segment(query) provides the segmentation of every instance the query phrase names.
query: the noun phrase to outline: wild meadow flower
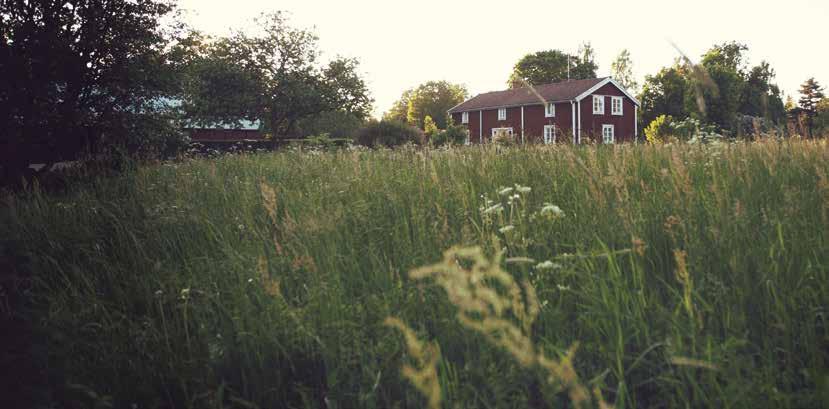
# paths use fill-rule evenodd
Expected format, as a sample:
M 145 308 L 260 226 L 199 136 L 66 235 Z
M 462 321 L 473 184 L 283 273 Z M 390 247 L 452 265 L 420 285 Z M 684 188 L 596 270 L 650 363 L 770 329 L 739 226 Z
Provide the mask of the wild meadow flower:
M 558 269 L 562 267 L 560 263 L 555 263 L 549 260 L 540 263 L 535 266 L 535 268 L 539 270 Z
M 564 213 L 561 208 L 555 205 L 549 203 L 545 203 L 541 210 L 541 215 L 547 215 L 555 217 L 563 217 Z
M 485 215 L 494 213 L 499 212 L 503 210 L 503 206 L 499 203 L 491 206 L 485 209 L 481 212 Z
M 499 229 L 499 232 L 503 233 L 501 234 L 506 234 L 506 233 L 511 231 L 514 230 L 514 226 L 512 225 L 508 225 Z
M 502 188 L 498 193 L 499 195 L 504 196 L 509 195 L 511 192 L 512 194 L 513 188 L 511 187 L 505 187 L 507 188 Z
M 519 193 L 521 193 L 525 194 L 531 192 L 532 188 L 528 186 L 522 186 L 518 184 L 517 185 L 516 183 L 515 188 Z
M 557 288 L 561 291 L 566 291 L 570 290 L 570 287 L 568 286 L 563 286 L 565 285 L 556 284 Z
M 190 296 L 191 289 L 189 288 L 185 288 L 181 290 L 180 295 L 181 299 L 184 300 L 188 300 Z

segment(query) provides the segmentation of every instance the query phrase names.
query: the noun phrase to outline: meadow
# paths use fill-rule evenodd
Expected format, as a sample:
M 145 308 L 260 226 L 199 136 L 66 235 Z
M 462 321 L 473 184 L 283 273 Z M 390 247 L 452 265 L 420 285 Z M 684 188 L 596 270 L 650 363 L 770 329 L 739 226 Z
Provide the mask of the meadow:
M 3 195 L 0 207 L 0 268 L 11 272 L 3 285 L 4 312 L 17 322 L 16 344 L 2 359 L 20 364 L 8 373 L 19 376 L 17 392 L 41 407 L 261 408 L 513 408 L 576 407 L 656 408 L 677 407 L 797 408 L 829 407 L 829 150 L 826 142 L 768 142 L 761 143 L 530 147 L 470 147 L 450 149 L 291 151 L 141 165 L 116 176 L 82 178 L 62 192 L 47 192 L 36 186 Z

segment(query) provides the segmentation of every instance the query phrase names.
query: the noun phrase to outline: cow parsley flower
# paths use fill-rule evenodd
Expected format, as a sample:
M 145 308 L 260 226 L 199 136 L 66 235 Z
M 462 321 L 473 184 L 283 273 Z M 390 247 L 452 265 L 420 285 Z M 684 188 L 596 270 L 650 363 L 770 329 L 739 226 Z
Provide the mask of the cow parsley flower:
M 491 206 L 485 209 L 481 212 L 485 215 L 494 213 L 499 212 L 503 210 L 503 206 L 499 203 Z
M 508 194 L 512 193 L 513 189 L 512 187 L 505 187 L 507 188 L 502 188 L 498 193 L 499 195 L 504 196 L 508 195 Z
M 561 208 L 555 205 L 549 203 L 545 203 L 541 210 L 541 215 L 547 215 L 555 217 L 563 217 L 564 213 Z
M 514 230 L 514 226 L 512 225 L 508 225 L 499 229 L 499 232 L 503 233 L 501 234 L 506 234 L 506 233 L 511 231 Z
M 549 260 L 540 263 L 535 266 L 535 268 L 539 270 L 558 269 L 562 267 L 559 263 L 555 263 Z
M 527 193 L 531 192 L 531 187 L 526 186 L 522 186 L 518 184 L 514 185 L 516 186 L 515 189 L 520 193 L 526 194 Z

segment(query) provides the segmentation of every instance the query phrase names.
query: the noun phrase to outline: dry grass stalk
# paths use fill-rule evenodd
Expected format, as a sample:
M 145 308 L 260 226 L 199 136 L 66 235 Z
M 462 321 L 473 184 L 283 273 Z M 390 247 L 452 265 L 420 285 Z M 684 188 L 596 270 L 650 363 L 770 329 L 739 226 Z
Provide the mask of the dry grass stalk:
M 590 392 L 580 381 L 571 361 L 577 346 L 573 346 L 561 360 L 549 359 L 531 340 L 532 326 L 538 316 L 540 309 L 535 290 L 527 280 L 519 285 L 510 274 L 501 269 L 502 251 L 497 251 L 491 262 L 480 247 L 463 248 L 453 247 L 445 252 L 442 262 L 410 271 L 410 278 L 417 279 L 433 278 L 446 292 L 449 299 L 458 309 L 457 317 L 461 324 L 482 334 L 491 342 L 504 348 L 523 366 L 529 368 L 541 368 L 547 372 L 549 385 L 566 390 L 575 407 L 588 407 L 591 400 Z M 598 394 L 596 403 L 603 408 L 610 407 Z
M 396 328 L 402 332 L 406 341 L 409 355 L 417 362 L 417 367 L 406 364 L 403 366 L 401 372 L 420 392 L 428 398 L 430 409 L 435 409 L 440 408 L 441 396 L 441 391 L 436 368 L 441 356 L 439 347 L 437 343 L 424 343 L 419 340 L 413 331 L 402 321 L 393 317 L 387 317 L 384 324 L 390 327 Z

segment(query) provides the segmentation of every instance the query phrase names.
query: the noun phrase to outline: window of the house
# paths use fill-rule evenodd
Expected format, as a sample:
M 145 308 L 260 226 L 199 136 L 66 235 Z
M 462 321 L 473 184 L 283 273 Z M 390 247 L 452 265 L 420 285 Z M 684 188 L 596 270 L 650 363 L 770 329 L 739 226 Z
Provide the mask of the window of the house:
M 467 112 L 463 112 L 462 114 L 462 118 L 461 120 L 462 124 L 468 124 L 469 120 L 469 113 Z
M 611 144 L 615 142 L 615 140 L 614 125 L 608 125 L 606 124 L 602 126 L 603 143 L 607 144 Z
M 555 104 L 553 103 L 547 103 L 545 106 L 545 117 L 554 117 L 555 115 Z
M 598 96 L 594 95 L 593 98 L 593 114 L 604 114 L 604 97 L 602 96 Z
M 498 109 L 498 120 L 506 120 L 507 112 L 506 108 L 502 108 Z
M 623 115 L 623 98 L 621 97 L 612 97 L 611 100 L 612 104 L 611 107 L 611 111 L 613 115 Z
M 555 129 L 555 125 L 545 125 L 544 128 L 544 132 L 543 137 L 545 145 L 546 144 L 555 143 L 556 138 Z

